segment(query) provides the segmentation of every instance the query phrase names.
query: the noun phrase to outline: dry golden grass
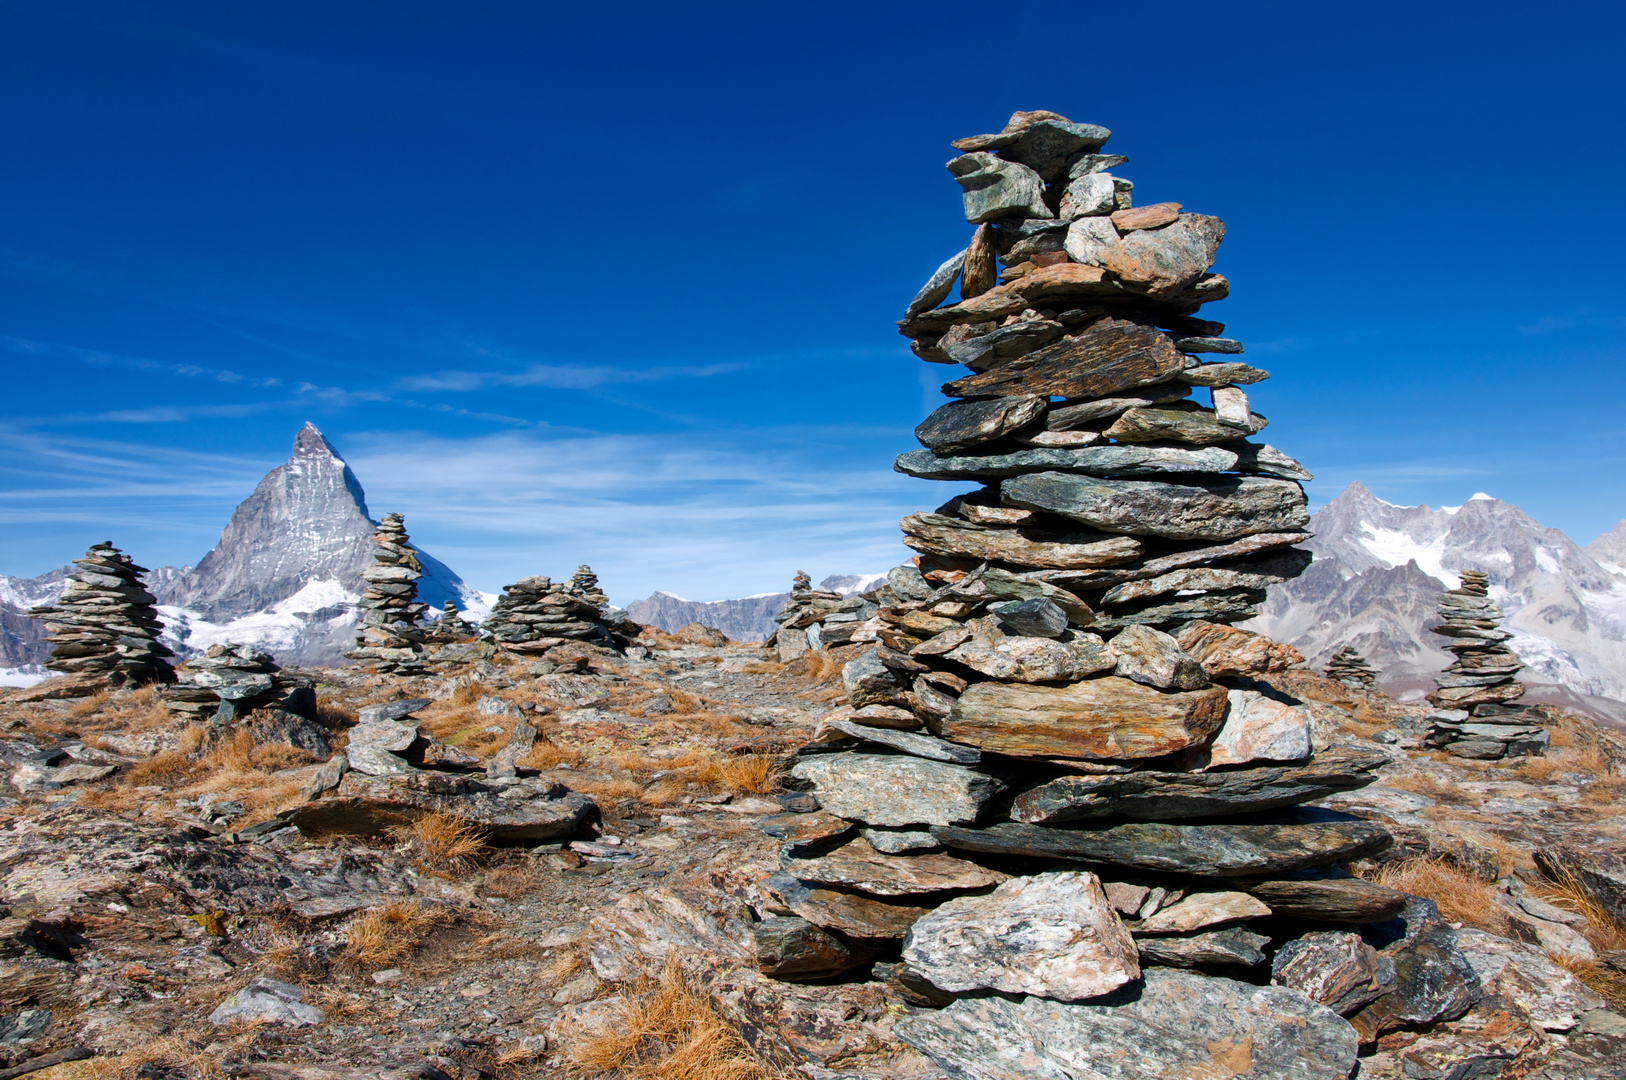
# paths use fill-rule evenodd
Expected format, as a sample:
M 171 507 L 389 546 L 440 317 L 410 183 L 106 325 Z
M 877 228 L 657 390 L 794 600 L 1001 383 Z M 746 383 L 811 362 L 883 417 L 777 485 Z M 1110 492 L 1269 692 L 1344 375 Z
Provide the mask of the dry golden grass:
M 434 929 L 450 921 L 449 912 L 404 900 L 368 910 L 353 918 L 345 928 L 345 944 L 341 959 L 361 970 L 384 968 L 395 964 L 412 955 Z
M 479 827 L 461 818 L 442 812 L 433 812 L 420 817 L 410 825 L 397 828 L 391 833 L 409 844 L 413 858 L 419 869 L 430 873 L 465 872 L 474 866 L 489 850 L 486 835 Z
M 201 1048 L 215 1038 L 190 1040 L 180 1035 L 168 1035 L 137 1046 L 117 1056 L 92 1058 L 83 1063 L 84 1075 L 97 1080 L 135 1080 L 145 1068 L 149 1074 L 155 1070 L 178 1070 L 194 1080 L 211 1080 L 225 1075 L 220 1065 L 222 1056 L 215 1052 L 207 1052 Z M 255 1032 L 250 1031 L 247 1036 L 232 1040 L 235 1045 L 246 1045 L 253 1041 Z
M 675 961 L 669 961 L 660 978 L 642 980 L 629 989 L 614 1018 L 601 1026 L 577 1031 L 565 1050 L 572 1076 L 629 1080 L 773 1080 L 773 1074 L 758 1062 L 737 1030 L 722 1019 L 708 997 L 687 980 Z
M 1569 872 L 1560 868 L 1555 875 L 1549 875 L 1546 886 L 1541 892 L 1541 898 L 1562 909 L 1584 916 L 1589 921 L 1585 934 L 1589 942 L 1599 951 L 1615 951 L 1626 949 L 1626 928 Z
M 573 767 L 580 766 L 583 758 L 581 752 L 575 748 L 562 746 L 548 738 L 542 737 L 537 739 L 530 752 L 515 763 L 521 767 L 539 769 L 551 769 L 563 764 L 567 764 Z
M 1500 935 L 1507 934 L 1508 921 L 1503 909 L 1496 901 L 1492 885 L 1444 860 L 1408 859 L 1384 864 L 1368 877 L 1377 883 L 1434 901 L 1444 918 L 1449 921 Z
M 829 682 L 840 678 L 844 663 L 832 657 L 828 650 L 811 650 L 803 656 L 806 678 L 817 683 Z
M 89 718 L 109 708 L 111 696 L 108 691 L 102 690 L 90 696 L 75 700 L 68 710 L 68 715 L 77 720 Z
M 356 724 L 359 718 L 357 711 L 338 702 L 318 698 L 316 710 L 316 720 L 331 730 Z
M 743 674 L 772 675 L 782 674 L 786 665 L 778 661 L 764 660 L 751 662 L 742 666 L 741 670 Z
M 644 788 L 634 780 L 619 777 L 606 779 L 584 778 L 572 781 L 570 786 L 575 790 L 597 799 L 638 799 L 644 794 Z
M 684 779 L 695 781 L 737 793 L 770 793 L 778 787 L 777 760 L 772 755 L 756 754 L 721 756 L 692 751 L 672 762 L 673 770 Z

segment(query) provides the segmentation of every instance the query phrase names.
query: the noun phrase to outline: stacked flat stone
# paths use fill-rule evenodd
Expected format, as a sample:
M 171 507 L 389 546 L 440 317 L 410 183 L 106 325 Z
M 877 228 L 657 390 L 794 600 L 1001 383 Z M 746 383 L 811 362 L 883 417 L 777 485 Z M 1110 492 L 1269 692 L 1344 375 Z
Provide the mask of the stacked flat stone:
M 471 641 L 475 636 L 475 630 L 463 618 L 454 601 L 448 600 L 443 603 L 442 614 L 425 632 L 425 643 L 439 645 Z
M 425 633 L 418 620 L 429 605 L 417 601 L 417 583 L 423 570 L 410 544 L 401 513 L 385 514 L 374 536 L 372 554 L 376 563 L 362 573 L 367 586 L 360 605 L 362 617 L 356 640 L 357 649 L 344 654 L 378 672 L 405 675 L 425 674 L 422 656 Z
M 577 569 L 569 585 L 569 592 L 599 606 L 608 605 L 608 597 L 600 590 L 598 577 L 587 564 L 581 564 Z
M 199 720 L 212 715 L 219 723 L 228 722 L 255 709 L 277 707 L 302 715 L 313 714 L 316 703 L 309 679 L 285 674 L 271 656 L 248 645 L 225 643 L 209 646 L 204 655 L 187 660 L 177 669 L 175 684 L 163 691 L 163 702 L 171 710 Z
M 1377 672 L 1358 650 L 1346 644 L 1336 651 L 1327 663 L 1323 671 L 1323 676 L 1352 689 L 1370 691 L 1375 687 Z
M 64 674 L 105 679 L 110 686 L 169 682 L 174 677 L 169 659 L 174 653 L 159 641 L 163 626 L 154 607 L 155 597 L 147 591 L 139 575 L 148 572 L 106 541 L 90 547 L 84 557 L 75 561 L 68 586 L 56 603 L 32 608 L 29 614 L 45 622 L 53 652 L 45 667 Z
M 1488 596 L 1488 574 L 1472 569 L 1461 572 L 1461 587 L 1446 591 L 1438 609 L 1442 622 L 1433 632 L 1453 640 L 1445 647 L 1458 658 L 1436 678 L 1437 686 L 1427 697 L 1439 710 L 1428 717 L 1432 727 L 1424 739 L 1425 745 L 1441 748 L 1456 756 L 1486 760 L 1543 753 L 1551 739 L 1538 714 L 1513 703 L 1525 693 L 1525 686 L 1515 678 L 1523 665 L 1516 653 L 1504 643 L 1513 636 L 1499 627 L 1503 612 Z
M 481 627 L 482 633 L 504 649 L 520 654 L 539 654 L 570 641 L 593 641 L 613 648 L 617 644 L 604 618 L 600 604 L 585 596 L 574 593 L 568 584 L 554 584 L 548 576 L 531 576 L 507 586 Z
M 1131 211 L 1127 183 L 1103 171 L 1126 160 L 1099 153 L 1108 132 L 1047 113 L 1018 113 L 1003 133 L 956 142 L 968 154 L 950 163 L 976 234 L 916 298 L 900 325 L 923 360 L 966 363 L 973 371 L 943 388 L 954 399 L 916 429 L 926 448 L 899 458 L 900 472 L 984 485 L 901 523 L 916 563 L 894 569 L 877 595 L 878 645 L 844 667 L 848 705 L 826 718 L 789 777 L 822 811 L 771 823 L 788 842 L 767 887 L 781 907 L 757 934 L 763 971 L 785 978 L 818 978 L 889 955 L 900 959 L 876 969 L 924 1003 L 977 996 L 900 1022 L 897 1032 L 953 1075 L 973 1075 L 1003 1047 L 965 1042 L 969 1030 L 985 1030 L 990 991 L 1072 1003 L 1108 994 L 1156 966 L 1234 971 L 1264 965 L 1267 947 L 1316 924 L 1343 926 L 1392 918 L 1406 897 L 1334 869 L 1392 843 L 1381 825 L 1300 805 L 1370 783 L 1384 755 L 1349 746 L 1314 750 L 1308 709 L 1256 679 L 1297 654 L 1225 623 L 1253 616 L 1268 584 L 1296 576 L 1308 562 L 1303 469 L 1279 452 L 1244 440 L 1263 425 L 1238 388 L 1265 375 L 1240 363 L 1200 364 L 1198 354 L 1242 349 L 1192 313 L 1227 290 L 1208 270 L 1223 226 L 1171 204 Z M 1373 1031 L 1400 1023 L 1361 1011 L 1388 988 L 1339 1006 Z M 1244 993 L 1227 979 L 1198 980 L 1179 995 Z M 1184 401 L 1194 386 L 1213 387 L 1213 410 Z M 965 278 L 961 303 L 939 308 L 956 276 Z M 1161 993 L 1174 976 L 1146 973 L 1144 991 Z M 995 256 L 1004 261 L 1006 284 L 995 285 Z
M 789 601 L 773 618 L 779 627 L 764 643 L 764 647 L 776 649 L 780 660 L 787 663 L 811 650 L 831 648 L 863 641 L 878 641 L 877 627 L 870 624 L 878 612 L 878 605 L 868 596 L 845 596 L 839 592 L 815 589 L 808 574 L 799 570 L 794 579 Z

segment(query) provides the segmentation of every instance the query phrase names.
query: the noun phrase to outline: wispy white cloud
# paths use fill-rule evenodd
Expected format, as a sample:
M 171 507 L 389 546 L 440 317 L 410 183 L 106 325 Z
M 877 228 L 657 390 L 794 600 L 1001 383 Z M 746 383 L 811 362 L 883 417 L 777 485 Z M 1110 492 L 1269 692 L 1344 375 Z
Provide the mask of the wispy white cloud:
M 500 371 L 446 370 L 424 375 L 404 377 L 397 385 L 403 389 L 418 391 L 468 392 L 500 387 L 538 387 L 589 390 L 609 384 L 638 383 L 690 378 L 705 378 L 737 371 L 748 365 L 741 363 L 717 363 L 702 365 L 637 368 L 608 365 L 560 364 L 531 364 L 518 371 Z
M 227 369 L 212 368 L 194 364 L 167 362 L 141 357 L 107 352 L 73 345 L 0 335 L 0 349 L 40 360 L 61 360 L 98 365 L 109 365 L 150 372 L 160 372 L 182 377 L 211 379 L 216 382 L 259 388 L 272 388 L 282 386 L 281 380 L 273 377 L 250 376 Z
M 1578 329 L 1593 328 L 1626 328 L 1626 316 L 1599 316 L 1590 309 L 1582 309 L 1571 312 L 1543 316 L 1530 323 L 1517 326 L 1519 332 L 1528 336 L 1544 336 Z

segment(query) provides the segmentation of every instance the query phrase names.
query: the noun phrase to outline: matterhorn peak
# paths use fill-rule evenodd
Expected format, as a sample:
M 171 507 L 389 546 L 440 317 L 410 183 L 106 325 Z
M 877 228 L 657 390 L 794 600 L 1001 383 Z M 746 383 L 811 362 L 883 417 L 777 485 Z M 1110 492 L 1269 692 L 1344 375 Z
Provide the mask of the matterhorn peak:
M 306 421 L 295 437 L 292 450 L 292 458 L 323 456 L 342 462 L 342 457 L 312 421 Z

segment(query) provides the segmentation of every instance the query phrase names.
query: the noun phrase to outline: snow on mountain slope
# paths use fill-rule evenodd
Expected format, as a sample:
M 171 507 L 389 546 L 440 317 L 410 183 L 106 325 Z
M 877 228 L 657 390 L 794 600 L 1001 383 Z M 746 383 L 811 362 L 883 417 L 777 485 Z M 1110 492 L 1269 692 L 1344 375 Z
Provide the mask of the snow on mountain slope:
M 1626 573 L 1610 555 L 1626 555 L 1626 522 L 1583 550 L 1561 531 L 1545 528 L 1516 508 L 1481 492 L 1457 508 L 1401 507 L 1381 501 L 1359 484 L 1353 484 L 1312 518 L 1314 563 L 1300 579 L 1272 588 L 1260 619 L 1244 624 L 1299 647 L 1317 669 L 1344 643 L 1357 647 L 1381 672 L 1380 681 L 1390 692 L 1418 692 L 1450 661 L 1428 628 L 1437 623 L 1435 608 L 1444 589 L 1457 587 L 1460 570 L 1477 567 L 1490 575 L 1492 597 L 1502 606 L 1513 645 L 1527 664 L 1526 682 L 1554 684 L 1580 695 L 1626 701 Z
M 153 585 L 172 647 L 183 656 L 222 641 L 256 644 L 285 664 L 314 665 L 338 663 L 351 645 L 358 616 L 355 606 L 365 588 L 361 574 L 372 562 L 370 551 L 374 527 L 359 480 L 320 431 L 308 422 L 297 434 L 289 460 L 269 472 L 233 514 L 216 545 L 194 569 Z M 450 599 L 475 622 L 489 614 L 490 604 L 437 559 L 415 546 L 423 570 L 418 597 L 432 608 L 429 618 L 438 618 L 442 604 Z

